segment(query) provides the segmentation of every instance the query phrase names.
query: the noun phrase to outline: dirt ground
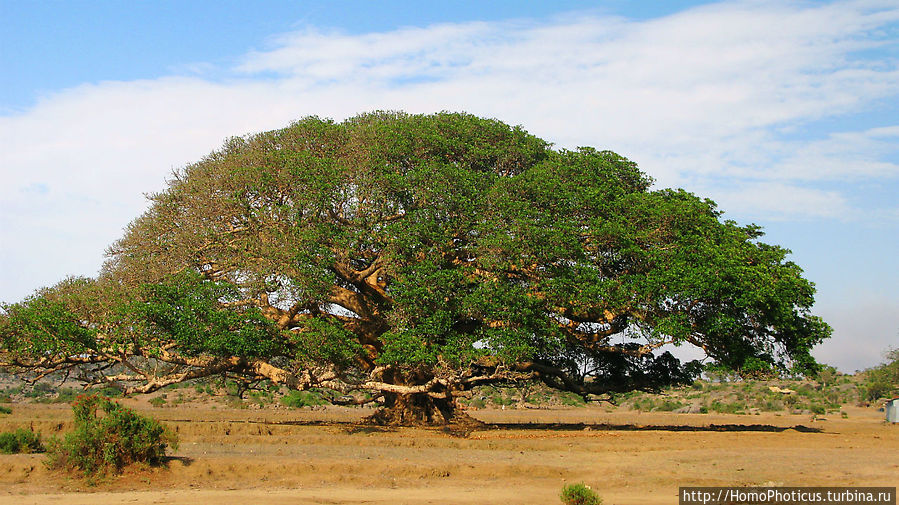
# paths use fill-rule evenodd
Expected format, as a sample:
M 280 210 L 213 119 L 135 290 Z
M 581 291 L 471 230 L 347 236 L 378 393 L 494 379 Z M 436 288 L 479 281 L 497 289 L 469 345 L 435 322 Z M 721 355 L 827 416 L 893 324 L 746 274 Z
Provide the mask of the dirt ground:
M 45 469 L 42 455 L 0 455 L 0 504 L 135 504 L 252 505 L 279 504 L 555 504 L 564 483 L 584 482 L 598 492 L 606 504 L 677 504 L 678 486 L 759 485 L 796 486 L 899 486 L 899 424 L 888 426 L 874 409 L 846 408 L 849 417 L 829 416 L 824 420 L 789 414 L 740 415 L 609 412 L 594 407 L 559 410 L 483 410 L 470 412 L 485 422 L 502 425 L 462 436 L 437 429 L 377 428 L 355 424 L 368 410 L 335 407 L 324 410 L 246 410 L 193 406 L 153 409 L 136 402 L 136 408 L 165 422 L 179 433 L 182 444 L 165 467 L 133 471 L 90 488 L 78 477 L 58 475 Z M 69 405 L 12 405 L 13 414 L 0 416 L 0 432 L 26 426 L 47 436 L 63 433 L 72 427 Z

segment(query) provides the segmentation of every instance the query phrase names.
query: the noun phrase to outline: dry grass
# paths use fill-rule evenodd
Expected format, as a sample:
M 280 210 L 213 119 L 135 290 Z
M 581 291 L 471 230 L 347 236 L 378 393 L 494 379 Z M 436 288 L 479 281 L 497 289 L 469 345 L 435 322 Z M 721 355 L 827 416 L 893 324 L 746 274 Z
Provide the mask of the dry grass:
M 182 406 L 155 410 L 143 400 L 127 400 L 144 413 L 158 418 L 177 431 L 183 443 L 166 468 L 134 471 L 89 488 L 79 479 L 46 471 L 39 455 L 0 456 L 0 502 L 21 505 L 53 502 L 70 504 L 157 503 L 231 504 L 258 503 L 488 504 L 492 503 L 555 504 L 564 483 L 585 482 L 598 492 L 606 504 L 675 503 L 678 485 L 898 485 L 899 464 L 878 456 L 899 450 L 899 426 L 883 424 L 879 411 L 851 408 L 847 420 L 834 415 L 814 422 L 810 416 L 695 414 L 608 412 L 598 408 L 543 410 L 481 410 L 472 413 L 488 423 L 520 423 L 509 428 L 478 431 L 462 438 L 437 429 L 377 428 L 356 424 L 369 410 L 331 407 L 324 410 L 256 410 Z M 68 405 L 14 405 L 13 414 L 0 418 L 0 432 L 24 426 L 51 436 L 72 428 Z

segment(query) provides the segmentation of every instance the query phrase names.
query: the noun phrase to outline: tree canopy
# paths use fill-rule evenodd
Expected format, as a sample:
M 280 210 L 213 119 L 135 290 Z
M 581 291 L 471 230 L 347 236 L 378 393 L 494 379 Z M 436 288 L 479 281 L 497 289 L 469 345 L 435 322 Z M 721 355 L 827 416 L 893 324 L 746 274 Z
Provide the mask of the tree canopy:
M 21 302 L 5 305 L 0 327 L 3 364 L 36 373 L 71 370 L 90 383 L 116 383 L 127 392 L 149 392 L 173 383 L 218 374 L 268 380 L 295 388 L 327 387 L 341 392 L 368 391 L 387 407 L 393 421 L 446 421 L 453 415 L 452 400 L 476 385 L 495 381 L 533 379 L 584 395 L 610 393 L 692 380 L 698 369 L 658 350 L 668 345 L 696 345 L 717 365 L 746 373 L 815 370 L 810 348 L 830 334 L 829 326 L 810 312 L 815 290 L 783 248 L 762 243 L 760 227 L 724 220 L 713 202 L 682 190 L 651 188 L 652 180 L 630 161 L 614 153 L 590 148 L 556 150 L 547 142 L 503 122 L 457 113 L 422 115 L 377 111 L 339 122 L 310 116 L 278 130 L 228 140 L 221 149 L 174 173 L 166 190 L 151 196 L 149 208 L 108 251 L 109 259 L 97 279 L 70 278 Z

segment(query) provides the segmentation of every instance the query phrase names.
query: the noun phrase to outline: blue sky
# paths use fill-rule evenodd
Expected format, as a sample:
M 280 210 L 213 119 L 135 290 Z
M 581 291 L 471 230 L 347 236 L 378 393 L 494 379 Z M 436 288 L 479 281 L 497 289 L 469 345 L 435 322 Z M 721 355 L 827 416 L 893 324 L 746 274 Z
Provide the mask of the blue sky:
M 312 114 L 340 119 L 372 109 L 401 109 L 411 112 L 462 110 L 515 123 L 563 148 L 585 145 L 614 150 L 634 160 L 662 186 L 682 187 L 717 201 L 730 219 L 764 226 L 768 241 L 788 247 L 819 290 L 816 311 L 835 327 L 835 337 L 815 351 L 819 359 L 849 371 L 877 364 L 888 347 L 899 346 L 899 34 L 899 8 L 894 1 L 867 0 L 826 2 L 742 1 L 371 2 L 367 1 L 225 2 L 28 2 L 0 0 L 0 170 L 5 184 L 0 189 L 0 301 L 15 301 L 68 275 L 95 275 L 106 248 L 147 205 L 142 193 L 163 189 L 166 175 L 218 147 L 226 137 L 282 127 L 294 119 Z

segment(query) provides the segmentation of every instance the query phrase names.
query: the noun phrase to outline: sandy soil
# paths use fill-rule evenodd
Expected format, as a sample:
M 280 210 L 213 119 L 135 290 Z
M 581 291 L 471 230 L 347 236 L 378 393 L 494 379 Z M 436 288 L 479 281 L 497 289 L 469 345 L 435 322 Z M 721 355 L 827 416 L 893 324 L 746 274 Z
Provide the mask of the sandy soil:
M 0 504 L 192 504 L 196 505 L 329 504 L 559 504 L 558 494 L 565 483 L 585 482 L 602 496 L 605 504 L 676 504 L 678 486 L 749 485 L 840 485 L 899 486 L 899 425 L 887 425 L 875 410 L 847 408 L 849 417 L 830 416 L 824 421 L 793 415 L 734 415 L 607 412 L 595 407 L 560 410 L 484 410 L 471 413 L 488 423 L 503 423 L 505 428 L 477 431 L 461 437 L 436 429 L 383 429 L 353 424 L 368 412 L 347 407 L 322 410 L 238 410 L 200 406 L 154 409 L 137 402 L 135 407 L 164 421 L 181 435 L 181 446 L 165 468 L 134 470 L 90 488 L 78 477 L 57 475 L 44 469 L 42 455 L 0 455 Z M 72 427 L 68 405 L 13 405 L 13 415 L 0 416 L 0 432 L 26 426 L 47 435 L 63 433 Z

